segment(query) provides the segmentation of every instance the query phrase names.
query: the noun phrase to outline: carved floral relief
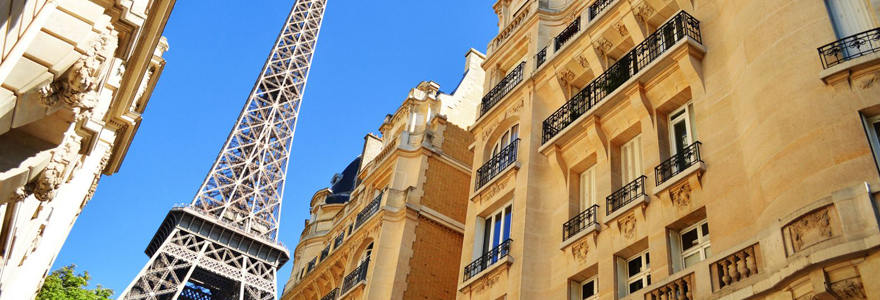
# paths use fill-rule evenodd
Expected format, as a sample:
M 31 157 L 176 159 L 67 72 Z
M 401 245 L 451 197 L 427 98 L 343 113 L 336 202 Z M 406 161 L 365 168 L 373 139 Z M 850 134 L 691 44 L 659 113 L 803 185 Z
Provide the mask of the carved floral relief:
M 618 219 L 618 228 L 620 232 L 625 238 L 629 239 L 635 237 L 636 218 L 634 214 L 630 213 L 629 215 L 623 216 Z
M 788 232 L 791 246 L 795 252 L 799 251 L 804 248 L 828 239 L 834 236 L 829 207 L 826 207 L 810 213 L 800 218 L 786 227 Z

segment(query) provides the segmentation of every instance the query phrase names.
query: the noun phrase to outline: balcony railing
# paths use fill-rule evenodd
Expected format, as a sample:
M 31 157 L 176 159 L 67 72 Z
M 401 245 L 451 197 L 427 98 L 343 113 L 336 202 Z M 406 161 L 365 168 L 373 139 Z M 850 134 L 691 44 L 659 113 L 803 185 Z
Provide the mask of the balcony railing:
M 321 252 L 320 257 L 320 261 L 322 261 L 323 262 L 329 255 L 331 249 L 331 245 L 329 243 Z
M 338 248 L 342 243 L 344 241 L 345 231 L 343 230 L 340 234 L 335 237 L 333 245 L 334 249 L 338 249 Z
M 545 63 L 547 58 L 547 48 L 549 47 L 544 47 L 543 49 L 539 51 L 536 55 L 536 69 Z
M 486 269 L 493 264 L 509 255 L 511 239 L 508 239 L 476 259 L 464 268 L 464 281 L 468 280 Z
M 307 268 L 306 273 L 310 273 L 315 267 L 317 263 L 317 257 L 315 257 L 307 264 Z
M 710 270 L 713 277 L 713 285 L 716 291 L 747 279 L 758 274 L 761 270 L 757 256 L 761 252 L 757 244 L 748 247 L 718 261 L 710 265 Z
M 526 62 L 521 62 L 508 74 L 488 93 L 481 99 L 480 117 L 486 113 L 495 105 L 499 102 L 521 82 L 523 81 L 523 68 Z
M 363 225 L 367 220 L 378 212 L 382 196 L 384 192 L 378 195 L 359 212 L 355 219 L 354 229 L 356 229 Z
M 639 197 L 647 195 L 646 194 L 645 184 L 646 176 L 643 175 L 619 189 L 607 197 L 606 198 L 606 215 L 609 215 L 628 204 Z
M 680 278 L 676 279 L 645 294 L 645 300 L 665 300 L 669 299 L 686 300 L 694 300 L 694 294 L 695 287 L 694 274 L 691 273 Z
M 592 20 L 608 7 L 615 0 L 598 0 L 589 6 L 589 12 L 590 20 Z
M 369 264 L 369 258 L 359 265 L 355 270 L 350 273 L 343 279 L 342 290 L 343 294 L 347 292 L 356 285 L 361 282 L 366 280 L 366 277 Z
M 598 205 L 593 205 L 565 223 L 563 225 L 563 241 L 564 241 L 584 230 L 588 227 L 597 224 L 597 219 L 596 212 L 598 208 Z
M 675 43 L 688 37 L 701 44 L 701 37 L 699 25 L 699 21 L 682 11 L 660 27 L 632 50 L 627 53 L 546 119 L 543 123 L 543 131 L 542 142 L 545 143 L 554 137 L 581 116 L 595 106 L 607 96 L 637 74 L 661 55 L 671 48 Z
M 555 37 L 554 42 L 555 47 L 555 51 L 559 51 L 574 35 L 580 31 L 580 22 L 581 18 L 577 17 L 573 22 L 569 24 L 566 28 Z
M 501 150 L 491 158 L 481 167 L 477 171 L 476 177 L 475 190 L 478 190 L 490 181 L 508 167 L 516 162 L 517 158 L 518 142 L 519 144 L 520 139 L 516 139 L 507 146 Z
M 818 48 L 819 55 L 824 68 L 826 69 L 839 64 L 871 53 L 880 52 L 880 28 L 876 28 L 853 35 L 828 44 Z
M 323 297 L 322 296 L 321 300 L 336 300 L 339 293 L 339 289 L 337 288 L 335 288 L 332 290 L 327 294 Z
M 679 174 L 688 168 L 698 163 L 702 162 L 700 151 L 701 144 L 700 142 L 696 142 L 685 148 L 662 163 L 655 168 L 656 185 L 660 185 L 676 175 Z

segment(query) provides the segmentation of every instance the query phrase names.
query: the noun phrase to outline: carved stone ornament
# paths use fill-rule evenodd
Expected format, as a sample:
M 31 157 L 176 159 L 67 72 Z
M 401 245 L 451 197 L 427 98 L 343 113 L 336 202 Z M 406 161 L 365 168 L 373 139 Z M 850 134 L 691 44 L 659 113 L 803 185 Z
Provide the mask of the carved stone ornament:
M 98 99 L 97 91 L 100 85 L 100 69 L 106 58 L 101 58 L 102 53 L 107 57 L 106 53 L 112 53 L 119 43 L 115 33 L 111 28 L 110 33 L 103 34 L 87 48 L 86 52 L 57 80 L 39 89 L 39 103 L 46 107 L 50 107 L 62 101 L 76 111 L 78 120 L 90 117 L 91 110 L 97 105 Z
M 831 238 L 833 235 L 828 207 L 827 207 L 811 213 L 802 217 L 790 225 L 788 227 L 792 246 L 794 251 L 798 251 L 806 247 Z
M 855 278 L 849 279 L 830 284 L 830 289 L 838 298 L 842 300 L 857 299 L 867 299 L 865 292 L 864 287 L 862 283 L 859 279 Z
M 495 182 L 488 188 L 484 192 L 481 198 L 485 200 L 490 199 L 496 195 L 501 191 L 506 188 L 507 185 L 510 180 L 510 176 L 509 175 L 499 179 Z
M 102 174 L 108 163 L 112 152 L 108 150 L 102 158 L 100 163 L 98 167 L 95 171 L 94 176 L 95 176 L 89 189 L 81 208 L 84 208 L 87 203 L 92 199 L 95 193 Z M 113 145 L 111 143 L 110 148 L 112 149 Z
M 51 158 L 47 166 L 38 178 L 36 185 L 34 188 L 34 194 L 37 199 L 41 201 L 49 201 L 54 199 L 61 184 L 65 182 L 65 174 L 67 169 L 76 158 L 80 149 L 82 137 L 76 135 L 73 130 L 68 130 L 61 144 L 54 150 Z
M 654 8 L 644 1 L 640 1 L 633 5 L 632 11 L 637 20 L 641 23 L 643 23 L 652 16 L 655 12 Z
M 871 87 L 878 83 L 880 83 L 880 72 L 875 72 L 864 76 L 863 80 L 861 81 L 859 85 L 862 89 L 866 89 Z
M 604 37 L 600 37 L 592 42 L 593 47 L 600 55 L 604 56 L 611 50 L 613 46 L 611 42 L 605 38 Z
M 588 239 L 582 239 L 582 240 L 572 245 L 571 248 L 573 258 L 581 263 L 585 263 L 587 259 L 587 256 L 589 248 Z
M 622 36 L 626 36 L 629 34 L 628 30 L 624 24 L 623 24 L 622 20 L 618 20 L 613 26 L 619 33 Z
M 484 128 L 481 135 L 482 135 L 482 139 L 485 143 L 488 139 L 495 130 L 500 124 L 500 120 L 495 122 L 491 125 Z
M 505 113 L 505 118 L 517 115 L 523 110 L 524 106 L 524 101 L 520 99 L 519 103 L 515 104 L 506 112 Z
M 670 198 L 673 204 L 678 210 L 682 210 L 687 209 L 691 202 L 691 194 L 692 190 L 688 182 L 686 180 L 684 183 L 672 188 L 669 190 Z
M 561 86 L 565 87 L 569 85 L 573 82 L 575 78 L 575 74 L 571 71 L 567 69 L 565 69 L 556 74 Z
M 587 58 L 582 55 L 580 55 L 575 58 L 580 65 L 584 68 L 588 68 L 589 67 L 589 63 L 587 59 Z
M 635 215 L 631 213 L 618 219 L 618 228 L 620 232 L 625 238 L 630 239 L 634 237 L 635 235 L 636 219 Z

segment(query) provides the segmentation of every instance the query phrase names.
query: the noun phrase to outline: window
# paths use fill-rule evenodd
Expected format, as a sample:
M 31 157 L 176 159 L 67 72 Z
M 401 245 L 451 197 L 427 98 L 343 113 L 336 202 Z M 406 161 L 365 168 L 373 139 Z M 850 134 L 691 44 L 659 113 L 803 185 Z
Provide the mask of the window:
M 498 141 L 494 144 L 492 151 L 492 155 L 493 157 L 499 153 L 503 149 L 518 139 L 518 123 L 506 131 L 504 133 Z
M 868 134 L 869 144 L 873 151 L 875 160 L 875 164 L 877 164 L 878 172 L 880 172 L 880 116 L 876 116 L 871 118 L 863 119 L 865 126 L 866 131 Z
M 870 15 L 870 11 L 867 5 L 867 1 L 851 0 L 825 0 L 832 23 L 838 38 L 844 38 L 870 29 L 874 27 Z
M 510 229 L 512 206 L 509 205 L 490 215 L 484 219 L 482 231 L 482 236 L 477 237 L 479 242 L 476 244 L 479 246 L 476 250 L 474 257 L 478 257 L 500 245 L 510 237 Z M 498 257 L 496 255 L 492 262 Z
M 649 253 L 645 251 L 626 260 L 619 260 L 618 274 L 622 275 L 621 277 L 620 297 L 628 295 L 641 289 L 651 284 L 650 267 L 650 260 Z
M 679 235 L 680 243 L 682 249 L 681 254 L 682 263 L 684 268 L 691 266 L 711 256 L 711 248 L 709 240 L 709 229 L 708 224 L 705 220 L 681 231 L 683 232 Z
M 583 211 L 596 204 L 596 198 L 595 191 L 596 187 L 595 174 L 595 167 L 592 167 L 580 174 L 580 211 Z
M 696 141 L 696 136 L 693 129 L 694 118 L 693 109 L 693 104 L 689 103 L 682 108 L 674 112 L 669 116 L 670 152 L 673 155 L 683 152 L 684 149 Z
M 620 150 L 621 160 L 621 174 L 623 183 L 621 184 L 625 185 L 633 181 L 641 176 L 643 171 L 642 166 L 642 158 L 641 151 L 640 136 L 636 136 L 621 146 Z
M 598 299 L 598 289 L 596 276 L 587 280 L 581 282 L 577 282 L 573 281 L 571 288 L 571 300 L 593 300 Z
M 370 259 L 373 248 L 373 243 L 370 243 L 367 247 L 359 260 L 358 265 L 358 266 L 362 264 Z

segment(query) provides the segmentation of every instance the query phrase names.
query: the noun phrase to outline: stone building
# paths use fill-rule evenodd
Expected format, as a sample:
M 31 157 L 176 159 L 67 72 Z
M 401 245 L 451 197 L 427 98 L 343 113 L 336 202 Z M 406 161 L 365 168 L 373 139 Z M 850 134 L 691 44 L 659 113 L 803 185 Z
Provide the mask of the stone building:
M 880 299 L 880 230 L 878 212 L 880 138 L 880 1 L 704 0 L 500 0 L 493 4 L 499 19 L 499 33 L 489 44 L 483 67 L 487 74 L 478 118 L 469 129 L 475 136 L 472 186 L 465 225 L 457 299 L 774 299 Z
M 482 95 L 483 70 L 480 66 L 484 56 L 472 49 L 467 54 L 464 78 L 452 94 L 441 93 L 436 82 L 422 82 L 409 92 L 408 96 L 394 114 L 387 116 L 379 129 L 381 136 L 367 134 L 362 154 L 340 174 L 334 176 L 332 188 L 317 191 L 311 201 L 311 214 L 293 254 L 294 260 L 293 272 L 281 298 L 285 300 L 352 299 L 451 299 L 455 297 L 458 266 L 454 263 L 460 256 L 472 154 L 468 149 L 474 138 L 465 130 L 474 120 L 479 99 Z
M 0 299 L 30 299 L 34 297 L 79 214 L 95 192 L 100 177 L 118 172 L 135 133 L 151 94 L 165 65 L 162 55 L 169 47 L 162 34 L 175 0 L 119 0 L 115 1 L 61 0 L 11 0 L 0 3 L 0 217 Z

